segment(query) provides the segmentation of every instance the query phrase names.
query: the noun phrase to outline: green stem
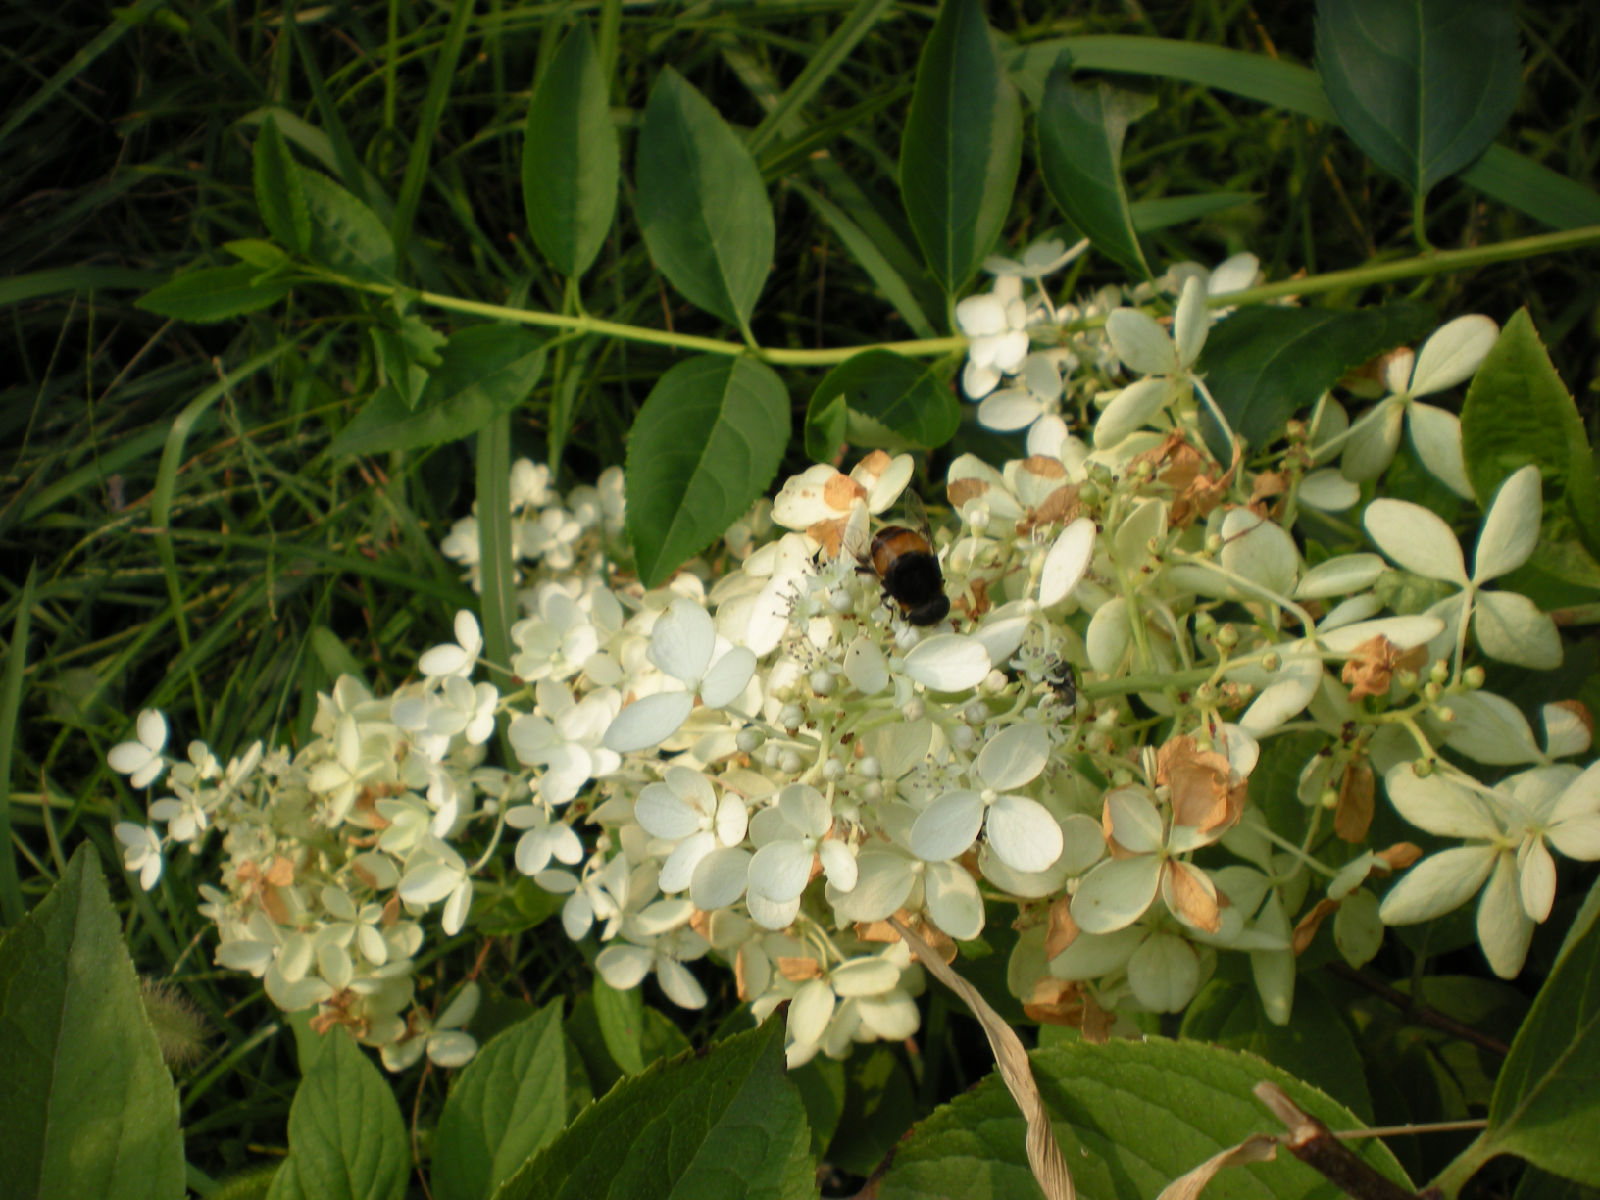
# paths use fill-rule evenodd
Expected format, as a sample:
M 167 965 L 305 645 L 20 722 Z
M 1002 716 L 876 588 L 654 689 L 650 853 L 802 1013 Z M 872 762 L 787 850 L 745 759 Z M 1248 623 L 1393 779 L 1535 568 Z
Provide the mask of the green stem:
M 313 268 L 312 278 L 375 295 L 410 299 L 438 309 L 512 323 L 551 328 L 727 356 L 751 353 L 767 363 L 780 366 L 819 367 L 834 365 L 872 348 L 912 357 L 935 357 L 962 352 L 968 339 L 958 336 L 813 349 L 770 348 L 596 319 L 584 314 L 562 314 L 522 309 L 385 284 L 360 281 Z M 1290 297 L 1301 297 L 1474 268 L 1493 263 L 1565 252 L 1600 244 L 1600 226 L 1589 226 L 1463 249 L 1430 252 L 1399 260 L 1272 283 L 1208 298 L 1208 307 L 1233 307 Z M 1105 323 L 1103 317 L 1072 325 L 1080 329 Z
M 1447 1200 L 1454 1200 L 1464 1186 L 1496 1152 L 1487 1140 L 1486 1130 L 1447 1166 L 1429 1185 L 1429 1191 L 1436 1191 Z

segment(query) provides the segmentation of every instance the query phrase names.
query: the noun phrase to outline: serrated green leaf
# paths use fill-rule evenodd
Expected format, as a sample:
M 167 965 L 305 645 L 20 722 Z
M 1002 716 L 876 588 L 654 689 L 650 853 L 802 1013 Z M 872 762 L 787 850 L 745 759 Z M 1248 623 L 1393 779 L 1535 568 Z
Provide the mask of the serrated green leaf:
M 684 560 L 708 546 L 761 495 L 776 474 L 789 436 L 789 400 L 782 382 L 772 370 L 754 359 L 701 356 L 676 364 L 659 379 L 636 418 L 628 440 L 626 498 L 628 538 L 633 547 L 640 576 L 647 587 L 658 586 Z
M 1485 150 L 1510 116 L 1521 87 L 1516 25 L 1505 0 L 1323 0 L 1318 4 L 1317 64 L 1330 102 L 1343 128 L 1374 162 L 1419 194 L 1468 165 Z
M 1040 166 L 1047 188 L 1057 205 L 1090 240 L 1097 249 L 1126 268 L 1141 275 L 1150 274 L 1138 239 L 1121 169 L 1121 153 L 1128 125 L 1153 108 L 1153 99 L 1119 91 L 1102 82 L 1090 89 L 1072 84 L 1069 65 L 1064 61 L 1057 63 L 1048 76 L 1037 124 Z
M 1475 493 L 1485 501 L 1509 474 L 1530 462 L 1537 466 L 1545 480 L 1565 481 L 1572 466 L 1574 449 L 1588 446 L 1583 423 L 1575 404 L 1556 371 L 1525 307 L 1513 314 L 1471 381 L 1461 412 L 1462 447 L 1467 473 Z M 1545 483 L 1547 495 L 1561 487 Z
M 267 1200 L 399 1200 L 405 1193 L 410 1161 L 405 1129 L 393 1092 L 377 1068 L 341 1027 L 323 1035 L 291 1104 L 288 1127 L 289 1154 L 273 1181 Z
M 177 1093 L 144 1012 L 136 978 L 93 846 L 80 844 L 60 881 L 32 912 L 0 940 L 0 1144 L 0 1177 L 11 1200 L 54 1200 L 61 1197 L 94 1197 L 98 1200 L 181 1200 L 185 1193 L 184 1149 L 178 1123 Z
M 166 317 L 194 323 L 216 323 L 268 307 L 282 300 L 293 286 L 286 280 L 260 280 L 261 270 L 248 262 L 232 266 L 197 269 L 178 276 L 136 300 L 136 307 Z
M 948 293 L 957 293 L 968 283 L 999 236 L 1013 196 L 1020 165 L 1021 107 L 1014 87 L 1001 68 L 979 0 L 946 0 L 924 47 L 902 141 L 899 168 L 901 195 L 910 224 L 932 274 Z
M 604 242 L 615 215 L 620 153 L 601 69 L 587 26 L 579 23 L 562 42 L 534 88 L 525 124 L 522 163 L 523 199 L 529 231 L 537 247 L 561 274 L 579 277 L 590 266 Z
M 738 138 L 706 99 L 671 67 L 666 67 L 650 92 L 638 137 L 636 207 L 641 229 L 653 261 L 673 285 L 696 306 L 744 328 L 772 266 L 774 239 L 773 211 L 757 166 Z
M 626 1074 L 637 1074 L 645 1068 L 642 1046 L 644 1011 L 642 993 L 636 988 L 623 991 L 613 988 L 598 976 L 594 982 L 593 993 L 596 1012 L 602 1037 L 609 1053 Z
M 389 232 L 371 208 L 330 178 L 314 170 L 300 173 L 311 224 L 311 234 L 307 255 L 321 264 L 359 280 L 385 282 L 393 281 L 395 265 L 394 245 Z
M 271 114 L 262 120 L 253 151 L 253 180 L 257 205 L 267 230 L 282 248 L 295 254 L 306 254 L 311 246 L 312 226 L 302 174 Z
M 915 362 L 885 350 L 870 350 L 857 355 L 830 371 L 813 392 L 808 408 L 805 434 L 807 455 L 817 462 L 831 461 L 845 442 L 860 448 L 881 448 L 895 450 L 936 448 L 953 437 L 960 423 L 960 407 L 950 388 L 945 372 L 934 366 Z
M 1254 988 L 1214 978 L 1195 998 L 1183 1015 L 1181 1037 L 1254 1054 L 1327 1092 L 1365 1121 L 1372 1121 L 1373 1110 L 1356 1041 L 1335 1007 L 1314 987 L 1302 982 L 1295 995 L 1292 1020 L 1286 1025 L 1273 1024 L 1267 1017 Z
M 597 1196 L 678 1197 L 725 1197 L 729 1200 L 795 1200 L 816 1194 L 803 1104 L 783 1072 L 782 1021 L 768 1021 L 764 1026 L 713 1045 L 709 1050 L 655 1066 L 620 1083 L 494 1193 L 494 1200 L 584 1200 Z
M 456 1079 L 440 1117 L 436 1134 L 431 1183 L 435 1200 L 482 1200 L 560 1132 L 566 1121 L 566 1055 L 561 1023 L 561 1002 L 557 1000 L 493 1037 Z
M 528 398 L 542 373 L 545 355 L 541 338 L 526 329 L 510 325 L 469 326 L 453 334 L 440 352 L 440 364 L 430 375 L 414 412 L 392 388 L 381 388 L 329 446 L 329 455 L 368 454 L 445 444 L 472 434 Z
M 1417 340 L 1436 326 L 1433 310 L 1417 305 L 1396 304 L 1374 309 L 1343 311 L 1327 309 L 1266 307 L 1244 309 L 1219 322 L 1210 332 L 1197 367 L 1233 429 L 1255 449 L 1269 443 L 1282 432 L 1285 422 L 1297 412 L 1308 408 L 1346 372 L 1393 348 Z
M 1249 1091 L 1261 1079 L 1277 1083 L 1295 1103 L 1336 1130 L 1358 1128 L 1361 1122 L 1326 1095 L 1255 1057 L 1201 1044 L 1152 1038 L 1143 1042 L 1117 1041 L 1104 1045 L 1064 1044 L 1030 1053 L 1033 1071 L 1081 1200 L 1143 1200 L 1216 1153 L 1252 1134 L 1282 1128 Z M 1038 1194 L 1024 1151 L 1024 1121 L 997 1075 L 992 1075 L 923 1122 L 899 1148 L 879 1191 L 880 1200 L 921 1200 L 957 1196 L 965 1200 L 1005 1200 Z M 1277 1161 L 1230 1169 L 1215 1185 L 1215 1193 L 1301 1200 L 1333 1200 L 1344 1195 L 1336 1186 L 1288 1154 L 1279 1154 Z M 1405 1172 L 1376 1139 L 1355 1143 L 1364 1158 L 1389 1178 L 1405 1184 Z
M 225 242 L 222 247 L 235 257 L 261 271 L 274 270 L 288 264 L 288 257 L 285 251 L 275 243 L 264 239 L 238 239 Z
M 1591 1186 L 1600 1186 L 1600 1149 L 1593 1134 L 1600 1120 L 1600 1099 L 1594 1084 L 1600 1073 L 1600 927 L 1600 882 L 1596 882 L 1565 940 L 1554 970 L 1545 982 L 1516 1037 L 1498 1079 L 1489 1111 L 1489 1126 L 1474 1149 L 1484 1158 L 1503 1153 L 1517 1154 L 1544 1169 Z

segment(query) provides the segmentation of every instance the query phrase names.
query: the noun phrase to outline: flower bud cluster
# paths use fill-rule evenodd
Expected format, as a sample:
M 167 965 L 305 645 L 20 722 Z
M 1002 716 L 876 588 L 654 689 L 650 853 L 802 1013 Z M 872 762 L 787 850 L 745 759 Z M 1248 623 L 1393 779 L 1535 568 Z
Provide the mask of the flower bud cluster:
M 1139 377 L 1100 404 L 1090 440 L 1034 427 L 1030 457 L 995 468 L 967 454 L 950 464 L 943 495 L 951 520 L 935 532 L 897 522 L 913 462 L 874 451 L 848 472 L 812 466 L 732 530 L 717 571 L 698 563 L 652 592 L 607 565 L 601 549 L 622 519 L 618 477 L 561 499 L 532 464 L 517 463 L 511 488 L 523 582 L 511 663 L 485 663 L 476 619 L 459 613 L 453 640 L 421 655 L 418 680 L 380 698 L 347 677 L 321 698 L 313 739 L 294 753 L 253 748 L 224 767 L 198 742 L 178 764 L 167 759 L 165 719 L 147 712 L 109 761 L 137 787 L 168 779 L 145 824 L 118 825 L 128 868 L 153 887 L 165 853 L 222 830 L 225 867 L 204 908 L 221 933 L 217 962 L 259 976 L 274 1004 L 347 1026 L 398 1069 L 425 1053 L 447 1065 L 470 1056 L 471 989 L 436 1022 L 413 1009 L 414 965 L 431 924 L 452 936 L 474 923 L 473 898 L 522 878 L 559 897 L 565 934 L 596 941 L 595 970 L 617 989 L 653 980 L 680 1007 L 706 1004 L 704 961 L 722 965 L 758 1018 L 787 1002 L 789 1062 L 915 1032 L 922 973 L 893 927 L 907 921 L 948 953 L 1000 922 L 1018 930 L 1008 981 L 1036 1019 L 1082 1023 L 1096 1013 L 1181 1010 L 1229 952 L 1248 954 L 1268 1014 L 1289 1019 L 1296 959 L 1327 922 L 1339 952 L 1356 964 L 1375 954 L 1385 925 L 1431 918 L 1481 892 L 1479 934 L 1494 970 L 1513 975 L 1554 898 L 1555 853 L 1600 859 L 1600 772 L 1554 762 L 1589 750 L 1587 715 L 1575 705 L 1548 705 L 1542 746 L 1511 702 L 1482 690 L 1478 654 L 1531 665 L 1561 654 L 1549 619 L 1516 593 L 1484 586 L 1526 561 L 1539 527 L 1539 475 L 1526 467 L 1488 499 L 1471 571 L 1445 522 L 1401 500 L 1368 501 L 1363 523 L 1377 549 L 1306 561 L 1294 532 L 1313 480 L 1305 462 L 1252 471 L 1212 460 L 1198 431 L 1205 386 L 1191 371 L 1210 322 L 1204 297 L 1254 278 L 1254 261 L 1181 278 L 1172 332 L 1128 307 L 1111 310 L 1094 372 L 1122 369 Z M 1021 369 L 1035 312 L 1016 295 L 974 321 L 969 390 Z M 1418 829 L 1468 844 L 1429 855 L 1380 901 L 1370 886 L 1418 861 L 1415 845 L 1367 846 L 1378 787 Z M 1310 753 L 1276 763 L 1298 781 L 1292 826 L 1250 786 L 1286 731 L 1317 735 Z M 463 521 L 444 547 L 475 574 L 476 536 Z M 1460 762 L 1528 768 L 1494 786 L 1477 781 Z M 1439 585 L 1425 603 L 1394 583 L 1401 575 Z M 498 728 L 514 761 L 489 766 L 486 750 Z

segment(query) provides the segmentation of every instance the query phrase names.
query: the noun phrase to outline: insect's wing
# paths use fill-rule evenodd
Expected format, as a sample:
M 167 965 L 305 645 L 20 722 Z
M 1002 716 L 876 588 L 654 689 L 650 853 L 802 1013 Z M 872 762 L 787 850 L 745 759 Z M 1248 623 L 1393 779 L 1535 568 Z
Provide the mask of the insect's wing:
M 865 505 L 854 505 L 845 523 L 841 535 L 841 552 L 854 557 L 859 562 L 869 562 L 871 554 L 871 538 L 868 513 Z
M 917 492 L 908 488 L 902 495 L 901 506 L 906 526 L 920 533 L 932 543 L 931 529 L 925 505 Z

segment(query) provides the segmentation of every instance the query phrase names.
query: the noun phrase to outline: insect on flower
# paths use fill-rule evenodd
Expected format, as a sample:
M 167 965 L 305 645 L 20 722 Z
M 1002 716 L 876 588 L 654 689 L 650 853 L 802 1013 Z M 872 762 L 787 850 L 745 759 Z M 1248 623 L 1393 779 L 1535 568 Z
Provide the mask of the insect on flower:
M 925 510 L 914 493 L 907 493 L 906 504 L 917 526 L 887 525 L 873 536 L 865 561 L 882 582 L 884 593 L 899 604 L 907 620 L 913 625 L 933 625 L 949 613 L 950 603 L 944 591 L 944 579 L 928 533 Z

